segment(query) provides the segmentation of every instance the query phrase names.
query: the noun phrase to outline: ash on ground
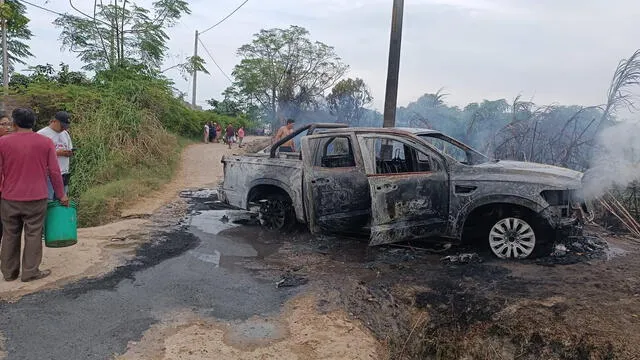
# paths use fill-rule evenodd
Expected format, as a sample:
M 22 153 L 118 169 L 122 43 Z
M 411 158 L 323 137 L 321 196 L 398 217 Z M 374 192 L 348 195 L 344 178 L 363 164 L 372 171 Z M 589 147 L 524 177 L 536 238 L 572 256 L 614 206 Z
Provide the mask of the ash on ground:
M 280 280 L 276 282 L 276 288 L 291 287 L 295 287 L 307 284 L 308 282 L 308 278 L 300 275 L 294 274 L 287 272 L 282 276 Z
M 568 265 L 593 260 L 608 259 L 609 245 L 606 240 L 593 236 L 570 237 L 560 243 L 556 244 L 555 248 L 550 256 L 536 260 L 536 264 L 553 266 L 554 265 Z
M 446 264 L 459 264 L 480 263 L 484 260 L 476 253 L 462 253 L 457 255 L 449 255 L 442 258 L 441 257 L 441 261 Z

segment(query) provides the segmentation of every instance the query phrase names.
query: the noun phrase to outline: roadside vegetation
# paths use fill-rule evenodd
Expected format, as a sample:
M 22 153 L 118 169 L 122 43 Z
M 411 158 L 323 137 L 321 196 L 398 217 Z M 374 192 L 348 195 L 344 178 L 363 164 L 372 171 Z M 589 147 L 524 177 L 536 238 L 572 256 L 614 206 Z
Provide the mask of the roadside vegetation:
M 38 128 L 45 127 L 56 111 L 65 110 L 73 114 L 73 122 L 70 131 L 77 151 L 72 162 L 71 196 L 79 201 L 79 214 L 81 226 L 91 226 L 101 224 L 113 219 L 127 203 L 156 189 L 170 180 L 177 167 L 181 148 L 192 140 L 200 139 L 204 123 L 209 121 L 223 124 L 250 125 L 246 118 L 225 116 L 209 111 L 192 110 L 172 94 L 170 83 L 165 79 L 145 74 L 135 69 L 122 68 L 115 71 L 105 71 L 90 80 L 81 72 L 70 72 L 64 64 L 59 71 L 49 65 L 35 67 L 29 76 L 14 74 L 11 84 L 12 96 L 16 103 L 33 108 L 39 116 Z

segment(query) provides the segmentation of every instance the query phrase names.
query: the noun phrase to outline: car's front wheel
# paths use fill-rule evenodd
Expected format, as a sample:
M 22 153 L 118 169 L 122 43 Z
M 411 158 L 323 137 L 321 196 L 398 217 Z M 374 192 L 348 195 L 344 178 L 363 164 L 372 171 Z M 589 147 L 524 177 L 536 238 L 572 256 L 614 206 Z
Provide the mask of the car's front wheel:
M 540 254 L 543 247 L 546 248 L 547 243 L 547 239 L 543 239 L 543 227 L 537 225 L 533 220 L 513 216 L 500 218 L 494 221 L 490 229 L 488 236 L 489 247 L 492 253 L 499 258 L 504 259 L 525 259 Z

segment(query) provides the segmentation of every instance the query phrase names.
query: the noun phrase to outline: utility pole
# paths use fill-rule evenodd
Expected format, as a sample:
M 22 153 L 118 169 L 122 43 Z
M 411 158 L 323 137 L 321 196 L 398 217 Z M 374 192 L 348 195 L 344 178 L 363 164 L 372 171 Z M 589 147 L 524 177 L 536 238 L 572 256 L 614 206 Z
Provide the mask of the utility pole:
M 192 101 L 192 105 L 195 110 L 196 107 L 196 102 L 197 80 L 197 71 L 195 68 L 193 72 L 193 76 Z M 194 57 L 194 60 L 198 55 L 198 49 L 199 33 L 197 29 L 195 32 Z
M 2 107 L 2 111 L 5 111 L 5 104 L 7 100 L 8 92 L 8 85 L 9 87 L 8 80 L 9 76 L 8 71 L 8 60 L 7 37 L 7 24 L 6 20 L 3 16 L 1 23 L 2 37 L 3 62 L 3 92 Z M 4 0 L 0 0 L 0 6 L 4 6 L 5 2 Z
M 401 49 L 402 27 L 403 16 L 404 0 L 393 0 L 392 24 L 391 25 L 390 42 L 386 88 L 383 123 L 383 127 L 394 127 L 396 114 L 397 102 L 398 83 Z

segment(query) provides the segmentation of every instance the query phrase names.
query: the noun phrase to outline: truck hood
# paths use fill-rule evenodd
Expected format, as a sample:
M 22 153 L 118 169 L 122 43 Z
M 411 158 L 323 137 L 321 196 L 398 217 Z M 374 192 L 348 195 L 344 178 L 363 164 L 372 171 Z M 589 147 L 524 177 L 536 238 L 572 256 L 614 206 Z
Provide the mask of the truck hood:
M 514 161 L 497 161 L 471 166 L 466 166 L 460 173 L 460 177 L 455 176 L 460 180 L 493 181 L 507 181 L 531 183 L 563 188 L 580 188 L 583 173 L 568 169 L 544 164 Z

